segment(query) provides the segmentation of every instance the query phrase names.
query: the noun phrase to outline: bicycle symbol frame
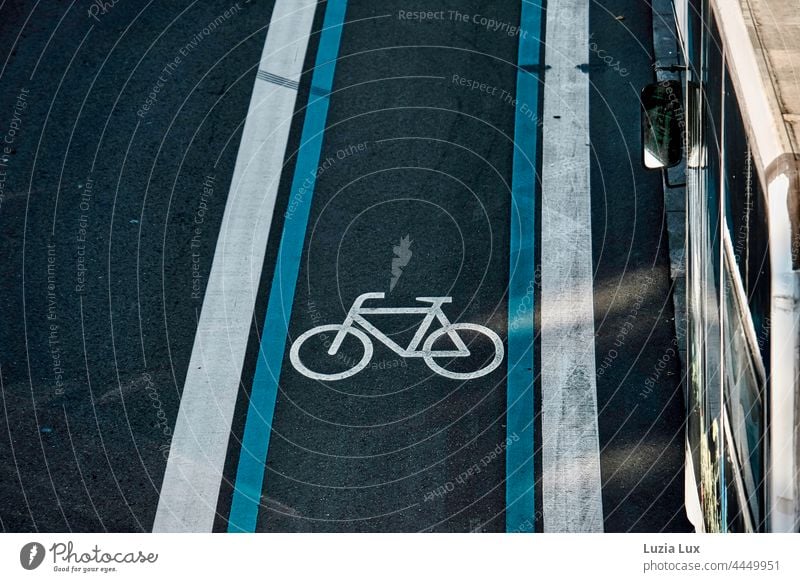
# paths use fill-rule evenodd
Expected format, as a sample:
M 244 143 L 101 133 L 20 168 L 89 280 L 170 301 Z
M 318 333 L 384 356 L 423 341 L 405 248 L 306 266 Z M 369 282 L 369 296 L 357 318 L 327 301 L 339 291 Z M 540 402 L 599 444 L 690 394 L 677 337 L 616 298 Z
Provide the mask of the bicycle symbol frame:
M 488 374 L 498 367 L 504 358 L 504 348 L 500 337 L 489 328 L 473 323 L 450 323 L 441 306 L 452 301 L 452 297 L 416 297 L 417 301 L 431 304 L 425 307 L 404 307 L 396 308 L 362 307 L 365 301 L 385 298 L 385 292 L 374 292 L 361 294 L 354 301 L 343 323 L 318 326 L 303 333 L 293 343 L 290 350 L 290 361 L 297 371 L 309 378 L 326 381 L 337 381 L 351 377 L 367 367 L 372 358 L 374 347 L 368 333 L 403 358 L 422 358 L 431 370 L 444 377 L 456 380 L 470 380 Z M 351 368 L 340 373 L 327 374 L 316 372 L 305 366 L 300 359 L 300 348 L 310 337 L 335 330 L 336 334 L 327 351 L 329 356 L 336 356 L 347 334 L 351 334 L 362 342 L 365 355 Z M 483 334 L 491 340 L 495 348 L 495 356 L 489 364 L 473 372 L 452 372 L 439 365 L 434 358 L 460 358 L 470 356 L 471 352 L 459 335 L 459 330 L 467 330 Z M 408 346 L 404 348 L 390 338 L 363 316 L 368 315 L 396 315 L 419 314 L 425 316 Z M 446 333 L 457 349 L 433 350 L 433 343 Z M 434 321 L 438 320 L 441 325 L 422 342 Z

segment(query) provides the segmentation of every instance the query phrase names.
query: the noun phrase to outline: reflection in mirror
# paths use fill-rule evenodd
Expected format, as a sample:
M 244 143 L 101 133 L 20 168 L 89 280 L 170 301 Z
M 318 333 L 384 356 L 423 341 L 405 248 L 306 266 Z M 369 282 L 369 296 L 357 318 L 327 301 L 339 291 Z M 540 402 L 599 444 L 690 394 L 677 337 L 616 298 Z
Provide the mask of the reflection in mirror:
M 671 167 L 677 165 L 681 161 L 683 129 L 685 126 L 681 82 L 677 80 L 668 80 L 646 86 L 641 94 L 642 110 L 642 131 L 643 163 L 647 169 L 658 169 Z

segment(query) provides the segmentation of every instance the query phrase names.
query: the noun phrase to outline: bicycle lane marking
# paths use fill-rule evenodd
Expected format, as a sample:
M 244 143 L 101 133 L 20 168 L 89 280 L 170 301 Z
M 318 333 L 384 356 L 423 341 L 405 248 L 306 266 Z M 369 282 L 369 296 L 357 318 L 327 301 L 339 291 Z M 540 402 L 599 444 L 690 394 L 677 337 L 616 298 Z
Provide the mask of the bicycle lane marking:
M 539 114 L 542 11 L 542 5 L 522 0 L 521 27 L 527 34 L 520 34 L 518 53 L 517 92 L 512 179 L 511 225 L 508 318 L 507 435 L 506 464 L 506 531 L 523 533 L 535 531 L 534 438 L 534 316 L 536 173 L 539 145 Z M 522 111 L 522 105 L 527 105 L 532 114 Z
M 589 4 L 582 0 L 550 0 L 547 7 L 546 28 L 546 77 L 543 112 L 541 263 L 542 267 L 541 307 L 542 477 L 543 528 L 545 532 L 602 532 L 603 523 L 597 407 L 593 297 L 589 115 Z
M 367 333 L 403 358 L 422 358 L 432 371 L 440 375 L 454 380 L 472 380 L 490 373 L 502 363 L 504 352 L 502 342 L 495 332 L 483 326 L 469 323 L 450 323 L 442 309 L 442 305 L 453 302 L 451 297 L 436 297 L 416 298 L 422 303 L 431 303 L 430 307 L 383 308 L 377 307 L 363 307 L 364 301 L 385 299 L 385 292 L 368 292 L 356 298 L 344 323 L 319 326 L 308 330 L 297 338 L 290 349 L 290 361 L 297 371 L 309 378 L 324 381 L 336 381 L 348 378 L 356 374 L 368 365 L 373 355 L 373 344 Z M 305 366 L 300 359 L 299 352 L 303 343 L 315 335 L 336 331 L 335 337 L 327 353 L 335 357 L 346 333 L 350 333 L 362 342 L 365 352 L 360 361 L 351 369 L 332 374 L 317 373 Z M 495 346 L 495 356 L 487 366 L 472 372 L 452 372 L 435 363 L 434 357 L 468 357 L 471 352 L 458 334 L 461 329 L 473 331 L 485 335 Z M 412 314 L 425 316 L 407 348 L 400 346 L 362 316 L 367 315 L 395 315 Z M 445 333 L 457 349 L 453 350 L 433 350 L 433 344 Z M 428 336 L 422 345 L 423 340 L 434 320 L 438 321 L 441 327 Z M 354 327 L 357 322 L 361 327 Z
M 297 205 L 293 213 L 287 215 L 280 243 L 265 319 L 258 358 L 248 408 L 228 523 L 228 532 L 254 532 L 258 514 L 282 362 L 285 354 L 289 323 L 316 178 L 315 170 L 319 164 L 329 104 L 347 4 L 347 0 L 328 0 L 312 80 L 312 96 L 307 107 L 291 192 L 305 191 L 304 195 L 296 197 Z
M 247 343 L 284 158 L 297 95 L 297 88 L 265 82 L 260 78 L 255 81 L 241 140 L 186 376 L 153 526 L 153 532 L 208 532 L 212 530 Z M 316 0 L 276 0 L 259 64 L 259 70 L 268 70 L 287 79 L 300 79 L 316 8 Z

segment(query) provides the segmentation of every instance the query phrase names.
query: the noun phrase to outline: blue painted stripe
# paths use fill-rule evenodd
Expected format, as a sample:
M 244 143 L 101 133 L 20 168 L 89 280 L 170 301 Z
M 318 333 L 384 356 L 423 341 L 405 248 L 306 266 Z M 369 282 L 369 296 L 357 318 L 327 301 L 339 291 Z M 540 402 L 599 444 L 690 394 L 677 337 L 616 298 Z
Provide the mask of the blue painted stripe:
M 291 190 L 294 210 L 286 216 L 268 303 L 259 355 L 250 398 L 228 524 L 228 532 L 254 532 L 259 509 L 273 418 L 293 301 L 315 185 L 316 170 L 319 164 L 325 127 L 347 3 L 347 0 L 328 0 L 312 79 L 313 93 L 322 96 L 310 99 L 305 115 L 300 147 Z
M 522 7 L 520 43 L 519 41 L 512 188 L 508 333 L 507 422 L 506 480 L 506 532 L 534 532 L 536 524 L 534 478 L 534 327 L 536 170 L 539 144 L 539 125 L 540 65 L 543 6 L 522 0 Z

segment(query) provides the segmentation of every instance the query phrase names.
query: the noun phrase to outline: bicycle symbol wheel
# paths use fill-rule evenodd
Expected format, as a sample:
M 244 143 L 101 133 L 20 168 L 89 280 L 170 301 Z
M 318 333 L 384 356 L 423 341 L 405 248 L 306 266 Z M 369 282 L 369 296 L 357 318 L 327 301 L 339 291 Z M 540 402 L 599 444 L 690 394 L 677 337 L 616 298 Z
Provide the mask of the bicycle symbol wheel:
M 504 356 L 503 344 L 499 336 L 493 331 L 481 325 L 469 323 L 456 323 L 438 329 L 429 335 L 423 346 L 424 361 L 435 373 L 448 378 L 458 380 L 468 380 L 481 377 L 490 373 L 500 365 Z M 434 342 L 445 334 L 458 333 L 459 330 L 470 330 L 486 336 L 494 343 L 495 353 L 494 358 L 488 365 L 473 372 L 453 372 L 441 366 L 435 361 L 436 353 L 433 349 Z
M 364 349 L 364 354 L 359 362 L 352 367 L 342 372 L 330 374 L 315 372 L 304 365 L 300 359 L 300 348 L 307 340 L 316 335 L 332 332 L 333 337 L 343 329 L 343 324 L 330 324 L 316 327 L 309 330 L 299 336 L 290 349 L 290 361 L 298 372 L 310 378 L 325 381 L 334 381 L 348 378 L 358 373 L 368 365 L 373 355 L 373 346 L 371 340 L 363 331 L 351 326 L 346 329 L 346 333 L 350 333 L 362 342 Z M 325 352 L 332 356 L 337 355 L 329 351 Z

